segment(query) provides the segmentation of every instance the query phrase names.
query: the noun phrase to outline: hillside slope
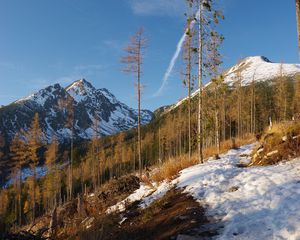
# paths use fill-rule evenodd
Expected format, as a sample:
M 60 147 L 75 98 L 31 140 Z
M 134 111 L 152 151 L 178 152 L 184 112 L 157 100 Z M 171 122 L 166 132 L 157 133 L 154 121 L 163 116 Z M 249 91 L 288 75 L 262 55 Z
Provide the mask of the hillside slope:
M 216 239 L 296 239 L 300 238 L 300 208 L 298 202 L 300 195 L 299 175 L 300 163 L 300 159 L 296 159 L 271 166 L 244 168 L 239 167 L 239 162 L 249 162 L 251 153 L 255 146 L 255 144 L 243 146 L 236 150 L 231 150 L 227 153 L 222 155 L 220 160 L 216 160 L 210 159 L 203 164 L 196 165 L 183 170 L 178 178 L 169 183 L 165 182 L 155 185 L 155 190 L 150 186 L 143 185 L 131 195 L 116 205 L 109 208 L 108 212 L 120 211 L 124 211 L 130 202 L 140 201 L 139 207 L 144 208 L 150 206 L 165 195 L 172 188 L 182 189 L 184 193 L 187 193 L 195 198 L 201 205 L 206 207 L 206 217 L 211 220 L 210 223 L 201 225 L 194 231 L 190 237 L 200 237 L 205 232 L 218 232 Z
M 261 56 L 255 56 L 253 57 L 248 57 L 244 59 L 237 64 L 226 71 L 223 74 L 225 78 L 225 83 L 232 85 L 237 79 L 237 73 L 239 72 L 241 73 L 242 85 L 249 85 L 253 81 L 257 82 L 261 81 L 265 81 L 273 79 L 279 76 L 281 68 L 282 66 L 282 74 L 285 76 L 293 76 L 300 73 L 300 64 L 272 63 L 268 58 Z
M 238 73 L 240 76 L 242 86 L 246 86 L 250 85 L 253 81 L 255 83 L 264 82 L 276 79 L 281 73 L 281 66 L 282 68 L 282 75 L 286 77 L 293 77 L 296 75 L 300 74 L 300 64 L 273 63 L 267 58 L 263 56 L 251 56 L 253 57 L 248 57 L 240 61 L 236 64 L 227 70 L 225 70 L 222 74 L 224 78 L 224 82 L 229 86 L 233 86 L 238 80 Z M 176 108 L 186 101 L 187 97 L 169 107 L 164 111 L 167 112 Z M 196 97 L 199 91 L 197 89 L 192 95 L 192 97 Z M 205 87 L 209 87 L 211 82 L 208 82 Z

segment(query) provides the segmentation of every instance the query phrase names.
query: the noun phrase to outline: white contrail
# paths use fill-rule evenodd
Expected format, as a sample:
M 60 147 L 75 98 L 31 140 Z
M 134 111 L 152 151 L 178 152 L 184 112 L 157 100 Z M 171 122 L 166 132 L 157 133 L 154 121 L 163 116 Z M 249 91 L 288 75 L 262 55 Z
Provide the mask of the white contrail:
M 165 73 L 162 81 L 162 85 L 160 87 L 154 95 L 155 96 L 161 96 L 163 90 L 167 84 L 168 82 L 168 80 L 172 72 L 176 62 L 180 53 L 187 35 L 188 34 L 186 34 L 188 30 L 189 29 L 187 28 L 184 33 L 177 45 L 176 50 L 170 62 L 166 72 Z M 190 24 L 190 29 L 192 29 L 195 23 L 195 20 L 193 20 Z M 196 18 L 198 18 L 199 14 L 198 12 Z

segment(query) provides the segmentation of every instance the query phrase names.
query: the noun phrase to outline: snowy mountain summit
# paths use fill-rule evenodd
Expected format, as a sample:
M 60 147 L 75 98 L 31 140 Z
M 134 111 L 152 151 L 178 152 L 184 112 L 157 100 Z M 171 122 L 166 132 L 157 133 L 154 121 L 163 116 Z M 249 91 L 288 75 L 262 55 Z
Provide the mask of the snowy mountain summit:
M 39 113 L 41 129 L 42 128 L 45 140 L 50 141 L 55 134 L 61 141 L 69 137 L 70 131 L 66 126 L 66 121 L 68 116 L 68 112 L 62 104 L 69 96 L 73 99 L 74 119 L 74 131 L 76 139 L 90 139 L 96 131 L 102 135 L 109 135 L 121 131 L 127 130 L 137 125 L 137 111 L 133 109 L 121 102 L 111 93 L 106 89 L 97 89 L 89 82 L 84 79 L 81 79 L 64 88 L 58 84 L 44 88 L 29 96 L 18 100 L 11 104 L 0 109 L 0 132 L 6 139 L 10 141 L 16 133 L 23 129 L 26 131 L 29 127 L 35 113 Z M 146 110 L 142 110 L 142 125 L 150 122 L 153 116 L 153 112 Z
M 257 82 L 258 81 L 265 81 L 273 79 L 279 76 L 282 67 L 282 72 L 283 76 L 293 76 L 300 73 L 300 64 L 296 64 L 274 63 L 267 58 L 263 56 L 254 56 L 246 58 L 223 73 L 225 77 L 225 82 L 231 85 L 237 80 L 239 74 L 240 74 L 242 85 L 249 85 L 253 80 Z
M 282 75 L 286 77 L 292 77 L 300 73 L 300 64 L 273 63 L 267 58 L 263 56 L 251 56 L 253 57 L 248 57 L 240 61 L 235 65 L 227 70 L 223 72 L 224 81 L 227 85 L 232 86 L 239 80 L 241 80 L 242 87 L 243 86 L 251 85 L 252 81 L 257 82 L 261 82 L 266 81 L 273 80 L 280 76 L 282 70 Z M 181 100 L 175 104 L 167 107 L 163 109 L 161 114 L 171 111 L 179 106 L 189 98 L 186 97 Z M 197 89 L 192 95 L 194 98 L 199 92 Z M 205 86 L 205 88 L 209 87 L 212 82 L 208 82 Z

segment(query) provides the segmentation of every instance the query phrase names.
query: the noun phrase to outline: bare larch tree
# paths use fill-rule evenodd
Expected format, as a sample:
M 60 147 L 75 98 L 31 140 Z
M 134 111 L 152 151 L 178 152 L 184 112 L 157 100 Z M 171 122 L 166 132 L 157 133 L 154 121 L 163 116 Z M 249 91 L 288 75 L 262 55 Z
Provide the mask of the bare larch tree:
M 139 168 L 139 172 L 141 176 L 143 165 L 141 154 L 141 80 L 142 68 L 145 51 L 147 44 L 147 40 L 144 36 L 144 29 L 141 27 L 134 36 L 132 36 L 128 45 L 124 50 L 126 54 L 121 60 L 121 61 L 125 66 L 123 70 L 125 73 L 129 73 L 133 74 L 136 78 L 137 83 L 136 84 L 137 89 L 138 107 L 138 124 L 137 128 L 138 136 L 138 152 Z

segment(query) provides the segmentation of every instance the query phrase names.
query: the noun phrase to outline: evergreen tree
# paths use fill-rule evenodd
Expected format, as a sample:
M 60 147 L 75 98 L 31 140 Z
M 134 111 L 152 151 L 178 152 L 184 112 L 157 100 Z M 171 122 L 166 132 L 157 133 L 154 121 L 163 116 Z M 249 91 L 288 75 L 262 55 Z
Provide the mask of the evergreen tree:
M 16 213 L 16 219 L 18 219 L 18 224 L 21 225 L 23 217 L 22 216 L 23 212 L 22 211 L 23 206 L 22 199 L 22 168 L 27 161 L 29 156 L 28 147 L 25 141 L 23 140 L 22 140 L 21 136 L 18 132 L 14 137 L 11 143 L 10 148 L 11 158 L 12 162 L 12 166 L 11 166 L 13 170 L 12 173 L 11 178 L 15 180 L 15 187 L 17 195 L 18 207 L 18 209 Z
M 44 193 L 46 194 L 46 198 L 47 204 L 50 208 L 52 208 L 56 205 L 58 201 L 58 197 L 60 197 L 60 190 L 61 186 L 60 171 L 58 166 L 57 165 L 57 161 L 59 148 L 59 144 L 57 138 L 53 136 L 53 139 L 51 143 L 48 147 L 46 153 L 46 157 L 47 175 L 44 184 Z
M 258 69 L 256 69 L 253 74 L 253 75 L 250 87 L 251 89 L 251 112 L 250 131 L 251 133 L 255 133 L 256 131 L 256 85 L 255 81 L 256 71 Z
M 215 28 L 218 23 L 220 19 L 224 19 L 223 13 L 215 8 L 215 1 L 211 0 L 187 0 L 191 7 L 197 10 L 197 14 L 195 14 L 194 18 L 197 23 L 198 29 L 198 50 L 197 48 L 198 56 L 198 86 L 199 90 L 198 95 L 198 141 L 198 154 L 199 162 L 203 163 L 203 121 L 204 123 L 203 114 L 203 79 L 208 70 L 207 67 L 211 61 L 209 54 L 206 54 L 210 41 L 211 43 L 212 32 L 216 32 Z
M 287 80 L 284 74 L 283 64 L 281 64 L 280 67 L 277 80 L 276 81 L 275 103 L 278 119 L 280 121 L 287 120 Z
M 67 196 L 70 201 L 73 197 L 73 177 L 74 151 L 74 114 L 75 116 L 74 107 L 74 100 L 69 94 L 66 98 L 59 101 L 59 108 L 63 110 L 66 116 L 66 120 L 65 125 L 69 130 L 70 146 L 70 150 L 69 154 L 70 154 L 69 158 L 68 179 L 68 192 Z
M 9 163 L 6 162 L 5 151 L 4 153 L 5 149 L 4 151 L 5 144 L 5 140 L 4 137 L 3 137 L 0 132 L 0 184 L 1 186 L 4 182 L 4 180 L 5 180 L 3 175 L 5 166 Z
M 293 106 L 293 114 L 294 120 L 295 118 L 300 119 L 300 75 L 297 75 L 294 82 L 294 89 Z
M 237 99 L 236 104 L 236 110 L 237 132 L 237 136 L 240 138 L 242 134 L 242 101 L 243 95 L 242 80 L 241 69 L 239 69 L 236 73 L 236 82 L 234 88 L 235 86 L 235 91 Z
M 184 49 L 183 58 L 185 65 L 185 70 L 183 73 L 183 78 L 184 76 L 183 82 L 186 87 L 187 85 L 188 91 L 188 154 L 190 160 L 191 158 L 191 137 L 192 139 L 191 132 L 191 95 L 193 87 L 193 80 L 194 80 L 192 75 L 193 53 L 193 41 L 194 33 L 192 29 L 192 22 L 193 20 L 191 16 L 187 18 L 187 27 L 186 34 L 187 36 L 184 45 Z
M 39 117 L 38 113 L 35 113 L 32 123 L 27 135 L 28 141 L 28 146 L 30 162 L 30 166 L 32 170 L 33 174 L 33 178 L 32 187 L 33 194 L 32 205 L 33 203 L 32 210 L 32 215 L 33 223 L 35 220 L 36 208 L 36 204 L 37 196 L 36 198 L 37 182 L 37 175 L 36 170 L 39 163 L 40 158 L 39 157 L 39 149 L 41 148 L 42 144 L 42 131 L 39 124 Z
M 211 34 L 211 40 L 207 47 L 210 60 L 207 65 L 208 65 L 209 73 L 210 77 L 212 77 L 212 82 L 214 94 L 214 103 L 213 110 L 214 108 L 215 128 L 215 146 L 216 144 L 218 150 L 218 154 L 220 154 L 220 110 L 219 106 L 220 100 L 220 86 L 224 79 L 222 75 L 219 73 L 221 72 L 219 68 L 222 63 L 222 58 L 220 53 L 218 50 L 224 39 L 222 35 L 221 37 L 216 31 L 212 31 Z

